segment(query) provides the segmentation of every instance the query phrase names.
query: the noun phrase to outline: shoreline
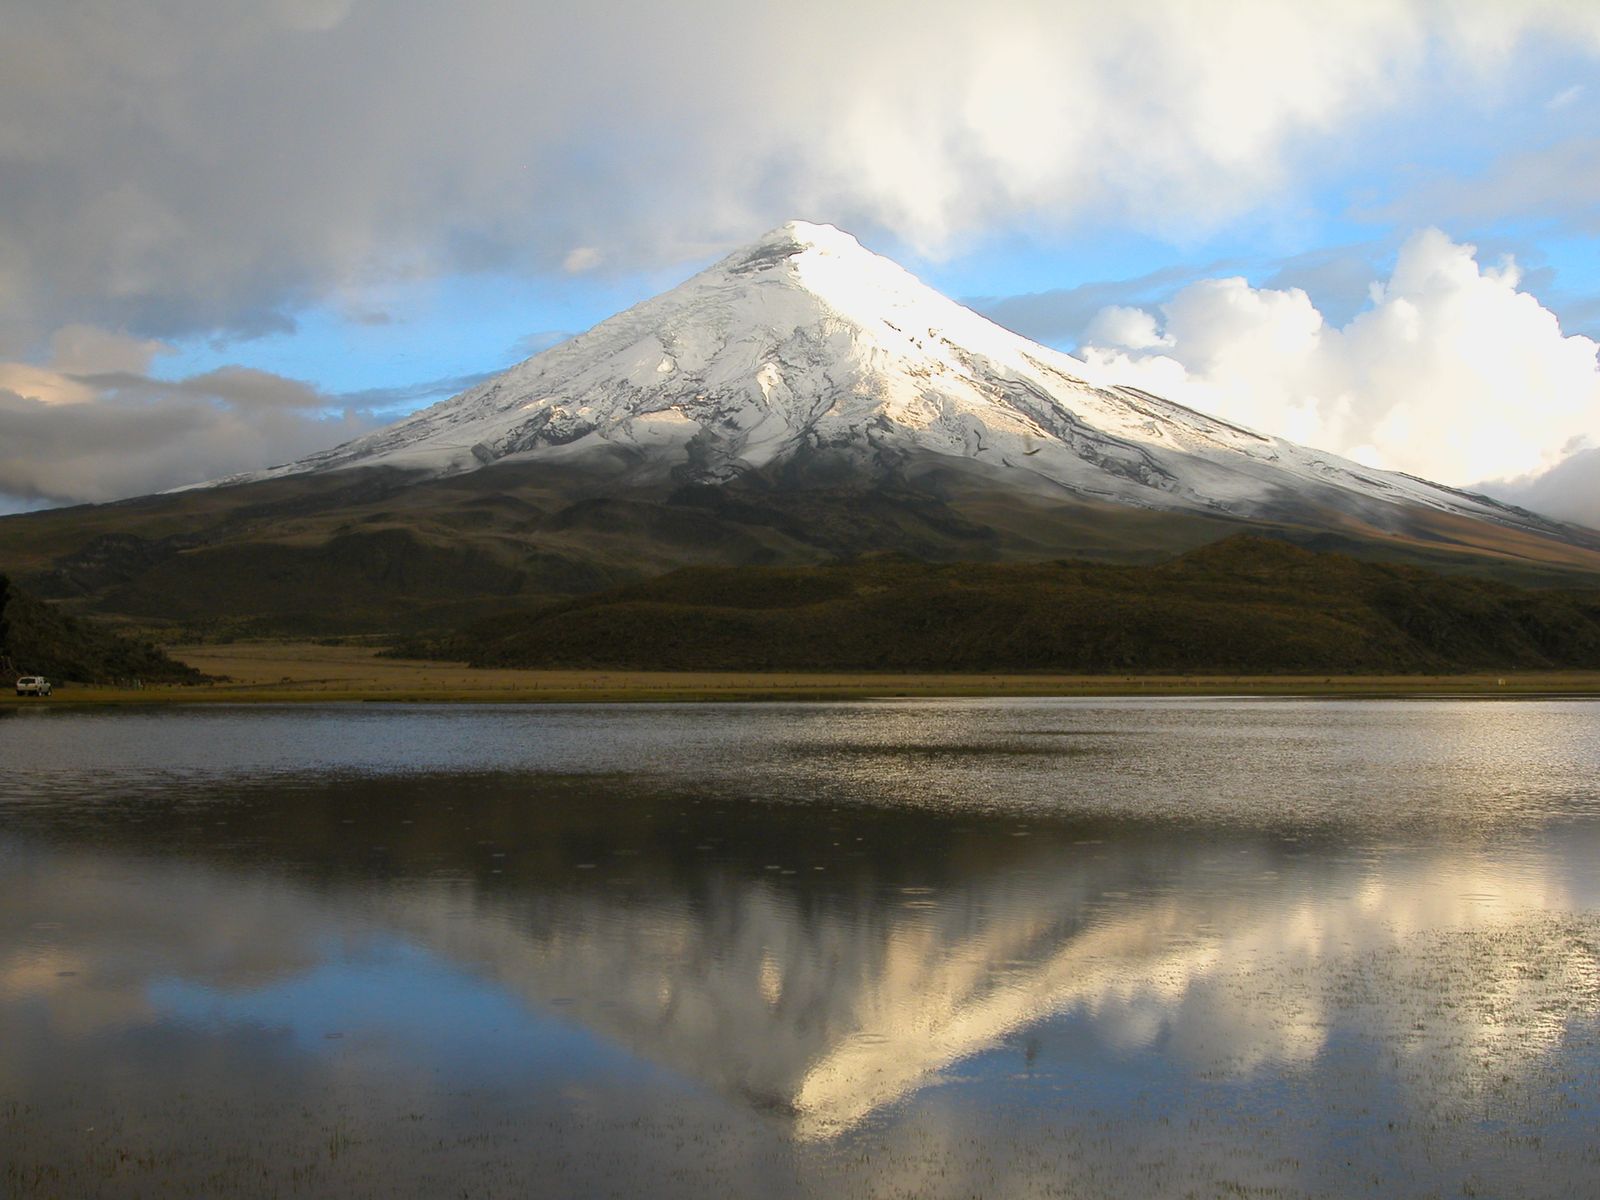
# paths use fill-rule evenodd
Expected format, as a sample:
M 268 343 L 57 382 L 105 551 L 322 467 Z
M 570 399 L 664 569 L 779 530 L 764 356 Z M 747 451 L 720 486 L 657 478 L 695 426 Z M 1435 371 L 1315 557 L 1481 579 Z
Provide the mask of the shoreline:
M 475 669 L 458 663 L 378 658 L 376 648 L 275 642 L 170 647 L 171 656 L 223 681 L 191 685 L 159 684 L 142 687 L 62 686 L 49 699 L 0 695 L 0 707 L 17 708 L 44 706 L 372 702 L 419 703 L 613 703 L 1031 697 L 1202 696 L 1263 696 L 1335 698 L 1459 697 L 1464 698 L 1600 698 L 1600 671 L 1479 672 L 1456 675 L 1260 675 L 1213 673 L 1189 675 L 1076 675 L 1049 673 L 702 672 Z

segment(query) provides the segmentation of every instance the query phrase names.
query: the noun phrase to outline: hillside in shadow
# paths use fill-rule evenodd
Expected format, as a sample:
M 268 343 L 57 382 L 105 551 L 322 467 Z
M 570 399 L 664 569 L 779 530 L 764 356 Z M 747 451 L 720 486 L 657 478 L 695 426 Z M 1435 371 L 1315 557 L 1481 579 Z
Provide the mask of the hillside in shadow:
M 1152 566 L 1063 561 L 1044 563 L 926 563 L 889 555 L 815 567 L 688 568 L 650 581 L 475 623 L 445 638 L 406 640 L 397 653 L 466 661 L 481 666 L 715 670 L 1166 672 L 1446 672 L 1464 669 L 1600 668 L 1600 590 L 1530 588 L 1308 550 L 1266 538 L 1240 534 Z

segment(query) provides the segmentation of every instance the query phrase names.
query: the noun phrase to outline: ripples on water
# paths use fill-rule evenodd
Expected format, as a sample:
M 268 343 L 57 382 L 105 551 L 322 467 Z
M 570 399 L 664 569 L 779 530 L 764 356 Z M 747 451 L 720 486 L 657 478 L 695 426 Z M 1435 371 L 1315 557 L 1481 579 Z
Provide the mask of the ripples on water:
M 1278 1195 L 1574 1194 L 1596 1176 L 1600 1029 L 1600 709 L 1578 702 L 1027 701 L 505 708 L 365 706 L 21 713 L 0 724 L 0 1148 L 8 1194 L 648 1194 L 1185 1195 L 1251 1188 Z

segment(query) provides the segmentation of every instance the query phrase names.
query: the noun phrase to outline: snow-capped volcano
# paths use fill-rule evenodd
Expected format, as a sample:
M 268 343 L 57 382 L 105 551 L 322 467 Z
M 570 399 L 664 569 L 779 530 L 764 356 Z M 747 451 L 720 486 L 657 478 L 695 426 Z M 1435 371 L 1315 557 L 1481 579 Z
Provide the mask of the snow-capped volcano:
M 663 294 L 634 307 L 474 388 L 376 433 L 250 479 L 381 464 L 449 475 L 504 461 L 591 463 L 620 479 L 715 483 L 814 459 L 911 476 L 939 463 L 957 465 L 1018 489 L 1143 507 L 1255 518 L 1355 506 L 1370 520 L 1388 504 L 1441 510 L 1507 525 L 1549 528 L 1532 515 L 1407 476 L 1375 470 L 1233 425 L 1092 374 L 1087 364 L 1011 333 L 943 296 L 832 226 L 790 222 Z

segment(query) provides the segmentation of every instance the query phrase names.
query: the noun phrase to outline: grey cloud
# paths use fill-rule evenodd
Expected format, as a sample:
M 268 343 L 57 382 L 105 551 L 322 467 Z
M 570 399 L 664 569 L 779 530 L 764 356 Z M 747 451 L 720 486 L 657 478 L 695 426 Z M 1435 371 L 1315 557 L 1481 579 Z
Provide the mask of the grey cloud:
M 1298 288 L 1306 292 L 1327 320 L 1337 325 L 1346 324 L 1369 303 L 1371 285 L 1380 277 L 1373 261 L 1380 249 L 1376 245 L 1345 247 L 1296 256 L 1281 263 L 1273 274 L 1263 281 L 1262 287 L 1282 290 Z
M 365 389 L 337 394 L 334 399 L 345 406 L 376 413 L 404 410 L 408 411 L 421 402 L 450 397 L 476 386 L 494 376 L 499 371 L 489 371 L 434 379 L 406 385 Z
M 100 501 L 153 492 L 291 460 L 366 432 L 384 423 L 381 416 L 359 397 L 326 396 L 300 382 L 244 368 L 226 368 L 177 381 L 162 381 L 129 371 L 67 377 L 91 390 L 90 398 L 72 403 L 49 403 L 0 388 L 0 510 Z
M 1203 264 L 1166 267 L 1132 279 L 1094 281 L 1068 288 L 1004 297 L 976 297 L 964 301 L 993 321 L 1021 335 L 1043 343 L 1075 348 L 1093 318 L 1103 309 L 1112 306 L 1142 306 L 1160 303 L 1185 285 L 1236 265 L 1222 260 Z
M 1180 0 L 1119 6 L 1022 0 L 981 8 L 951 0 L 909 4 L 819 0 L 804 12 L 719 0 L 619 8 L 493 0 L 458 7 L 307 0 L 216 0 L 204 5 L 12 0 L 0 61 L 0 354 L 29 358 L 58 326 L 78 321 L 152 337 L 217 331 L 240 337 L 286 328 L 297 308 L 368 282 L 479 268 L 556 274 L 579 248 L 604 271 L 683 262 L 794 216 L 833 220 L 932 250 L 1013 217 L 1057 224 L 1099 213 L 1146 231 L 1178 234 L 1206 228 L 1284 191 L 1285 159 L 1297 146 L 1391 102 L 1428 56 L 1460 54 L 1446 34 L 1461 19 L 1424 0 L 1354 14 L 1328 7 L 1310 25 L 1290 7 L 1268 6 L 1242 24 Z M 1499 18 L 1487 5 L 1472 21 L 1503 23 L 1509 48 L 1525 30 L 1562 26 L 1573 45 L 1600 44 L 1600 20 L 1579 6 L 1541 5 Z
M 180 396 L 215 401 L 235 409 L 320 409 L 330 407 L 330 398 L 308 384 L 252 368 L 227 366 L 176 381 L 168 381 L 133 372 L 113 372 L 89 374 L 72 374 L 67 377 L 92 387 L 107 398 L 138 399 L 160 399 Z
M 1395 246 L 1375 242 L 1333 247 L 1274 261 L 1219 259 L 1197 264 L 1177 264 L 1126 280 L 1099 280 L 1071 287 L 1013 296 L 970 298 L 964 302 L 1012 331 L 1045 343 L 1074 349 L 1081 341 L 1094 317 L 1105 308 L 1124 306 L 1151 309 L 1168 300 L 1182 288 L 1200 280 L 1225 274 L 1271 272 L 1260 286 L 1279 289 L 1299 288 L 1307 292 L 1322 313 L 1334 322 L 1345 323 L 1368 303 L 1370 285 L 1378 278 L 1377 259 L 1392 254 Z
M 1513 480 L 1492 481 L 1479 485 L 1477 489 L 1500 499 L 1564 520 L 1600 530 L 1600 448 L 1578 448 L 1547 471 Z
M 183 380 L 179 385 L 185 394 L 215 398 L 237 409 L 262 408 L 315 409 L 326 406 L 326 400 L 316 389 L 303 383 L 260 370 L 236 366 L 226 366 Z
M 517 361 L 543 352 L 574 336 L 574 332 L 554 330 L 532 332 L 519 339 L 510 347 L 509 354 L 511 358 Z
M 1558 303 L 1554 305 L 1559 314 L 1564 328 L 1567 332 L 1582 334 L 1600 341 L 1600 296 L 1586 296 L 1567 303 Z
M 293 335 L 299 331 L 299 322 L 289 313 L 276 306 L 311 299 L 310 293 L 292 291 L 284 296 L 230 310 L 213 321 L 211 309 L 197 302 L 171 298 L 148 309 L 141 300 L 126 323 L 148 328 L 159 336 L 181 335 L 197 328 L 215 327 L 208 340 L 212 350 L 220 351 L 236 343 L 277 335 Z
M 177 380 L 159 379 L 137 370 L 57 372 L 41 367 L 30 378 L 45 399 L 0 386 L 0 514 L 67 503 L 95 502 L 148 493 L 290 461 L 365 433 L 422 403 L 456 394 L 489 379 L 489 373 L 444 377 L 402 385 L 328 394 L 303 382 L 250 368 L 228 366 Z M 103 356 L 127 359 L 133 352 L 124 339 L 108 339 Z M 69 402 L 49 402 L 50 395 L 79 397 Z
M 1443 173 L 1420 181 L 1398 199 L 1360 214 L 1375 219 L 1413 223 L 1428 222 L 1495 222 L 1508 214 L 1550 220 L 1572 233 L 1591 236 L 1600 234 L 1600 137 L 1572 137 L 1550 145 L 1505 154 L 1484 171 L 1470 176 Z

